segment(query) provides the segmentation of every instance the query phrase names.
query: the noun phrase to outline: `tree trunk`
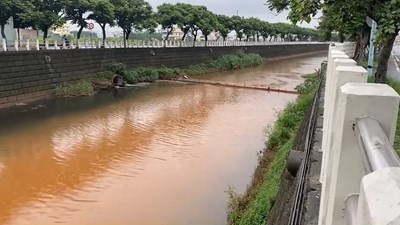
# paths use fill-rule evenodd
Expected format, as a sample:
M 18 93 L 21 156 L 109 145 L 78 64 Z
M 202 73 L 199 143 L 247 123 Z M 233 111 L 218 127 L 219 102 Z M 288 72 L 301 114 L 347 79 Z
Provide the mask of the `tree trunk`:
M 125 49 L 126 47 L 126 45 L 128 44 L 126 44 L 129 39 L 129 37 L 132 31 L 130 29 L 128 30 L 124 30 L 125 35 L 124 44 Z
M 102 29 L 103 40 L 102 41 L 103 48 L 105 48 L 106 33 L 106 32 L 105 28 L 106 24 L 100 24 L 100 25 Z
M 389 58 L 390 58 L 394 42 L 396 38 L 398 31 L 392 34 L 392 35 L 388 40 L 383 46 L 379 59 L 379 61 L 376 73 L 375 74 L 375 83 L 386 83 L 387 79 L 387 75 L 388 63 Z
M 43 32 L 43 40 L 45 41 L 47 39 L 48 35 L 48 29 L 44 29 Z
M 5 40 L 6 44 L 7 44 L 6 34 L 5 33 L 5 29 L 4 31 L 5 24 L 0 24 L 1 35 L 4 40 Z
M 169 36 L 171 33 L 173 29 L 173 27 L 171 27 L 167 32 L 167 36 L 166 34 L 165 40 L 168 40 Z M 167 29 L 168 29 L 168 28 L 167 27 Z
M 369 39 L 370 33 L 369 31 L 362 30 L 357 35 L 357 41 L 353 59 L 356 61 L 360 61 L 367 57 L 365 57 L 365 50 L 369 43 Z M 369 30 L 369 28 L 367 29 Z
M 226 37 L 223 36 L 223 41 L 225 42 L 226 41 Z
M 207 47 L 208 35 L 204 35 L 205 37 L 205 47 Z
M 81 34 L 84 28 L 84 26 L 81 26 L 78 31 L 77 34 L 77 40 L 79 40 L 81 36 Z
M 197 38 L 197 31 L 192 31 L 192 35 L 194 36 L 193 47 L 195 47 L 195 45 Z
M 183 36 L 181 40 L 182 41 L 184 41 L 188 32 L 189 31 L 185 31 Z

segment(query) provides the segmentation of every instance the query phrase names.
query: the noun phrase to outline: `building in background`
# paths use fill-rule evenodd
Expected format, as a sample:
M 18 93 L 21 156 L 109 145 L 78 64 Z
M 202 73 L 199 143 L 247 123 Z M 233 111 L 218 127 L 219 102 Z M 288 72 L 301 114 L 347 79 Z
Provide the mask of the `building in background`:
M 168 40 L 176 40 L 174 41 L 182 40 L 184 33 L 179 27 L 175 26 L 174 26 L 173 30 L 169 36 L 168 35 Z M 162 30 L 162 37 L 164 41 L 168 33 L 168 31 L 164 30 Z
M 21 28 L 15 28 L 13 18 L 11 17 L 5 27 L 5 33 L 7 41 L 7 42 L 9 45 L 15 41 L 16 39 L 23 40 L 28 40 L 26 39 L 33 40 L 37 40 L 38 38 L 38 31 L 33 29 Z M 0 36 L 0 41 L 2 38 L 0 34 Z
M 51 32 L 56 35 L 62 36 L 66 35 L 65 36 L 71 35 L 70 29 L 68 24 L 66 23 L 61 26 L 56 28 Z

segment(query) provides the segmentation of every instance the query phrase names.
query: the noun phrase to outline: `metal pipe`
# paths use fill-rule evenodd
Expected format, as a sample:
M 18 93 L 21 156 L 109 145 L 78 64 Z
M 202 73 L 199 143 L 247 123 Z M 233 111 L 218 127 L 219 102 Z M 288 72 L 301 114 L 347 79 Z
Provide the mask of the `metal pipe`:
M 345 208 L 345 215 L 346 225 L 355 225 L 356 223 L 357 218 L 358 204 L 359 194 L 351 194 L 346 198 L 344 202 Z
M 400 160 L 395 151 L 392 145 L 388 139 L 380 124 L 374 119 L 370 117 L 363 117 L 358 119 L 357 119 L 354 125 L 354 130 L 359 142 L 360 149 L 362 154 L 364 165 L 368 173 L 381 169 L 389 167 L 400 167 Z

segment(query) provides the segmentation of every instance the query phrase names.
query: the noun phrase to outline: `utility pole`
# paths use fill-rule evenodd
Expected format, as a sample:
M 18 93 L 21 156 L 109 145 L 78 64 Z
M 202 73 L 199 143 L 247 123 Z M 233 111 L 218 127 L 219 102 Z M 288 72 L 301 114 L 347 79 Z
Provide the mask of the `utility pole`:
M 375 21 L 368 17 L 367 18 L 367 23 L 371 28 L 370 36 L 370 40 L 368 62 L 368 77 L 372 77 L 373 75 L 374 56 L 375 50 L 375 39 L 377 27 L 377 25 Z

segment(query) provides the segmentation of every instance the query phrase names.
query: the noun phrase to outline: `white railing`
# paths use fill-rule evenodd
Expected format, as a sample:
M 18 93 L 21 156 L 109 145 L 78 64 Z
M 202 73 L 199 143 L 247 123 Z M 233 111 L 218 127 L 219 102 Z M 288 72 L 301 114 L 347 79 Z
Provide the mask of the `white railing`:
M 44 44 L 40 45 L 38 40 L 26 40 L 16 41 L 12 43 L 8 43 L 3 39 L 0 51 L 46 50 L 77 49 L 75 48 L 84 49 L 109 48 L 169 48 L 192 47 L 215 47 L 238 46 L 253 46 L 276 45 L 287 45 L 310 44 L 328 44 L 324 42 L 299 42 L 301 41 L 286 42 L 253 41 L 195 41 L 197 42 L 189 41 L 183 41 L 165 40 L 161 41 L 157 40 L 149 41 L 144 41 L 140 40 L 134 41 L 129 40 L 125 43 L 122 41 L 105 41 L 103 46 L 103 41 L 99 40 L 95 41 L 72 41 L 67 43 L 64 41 L 51 41 L 45 40 Z
M 390 86 L 383 84 L 367 84 L 367 72 L 364 68 L 357 66 L 355 61 L 351 59 L 342 50 L 350 52 L 350 45 L 344 46 L 338 45 L 329 47 L 328 66 L 326 78 L 322 150 L 323 154 L 321 173 L 322 190 L 321 194 L 319 216 L 319 225 L 379 225 L 400 224 L 400 162 L 392 146 L 394 140 L 400 97 Z

